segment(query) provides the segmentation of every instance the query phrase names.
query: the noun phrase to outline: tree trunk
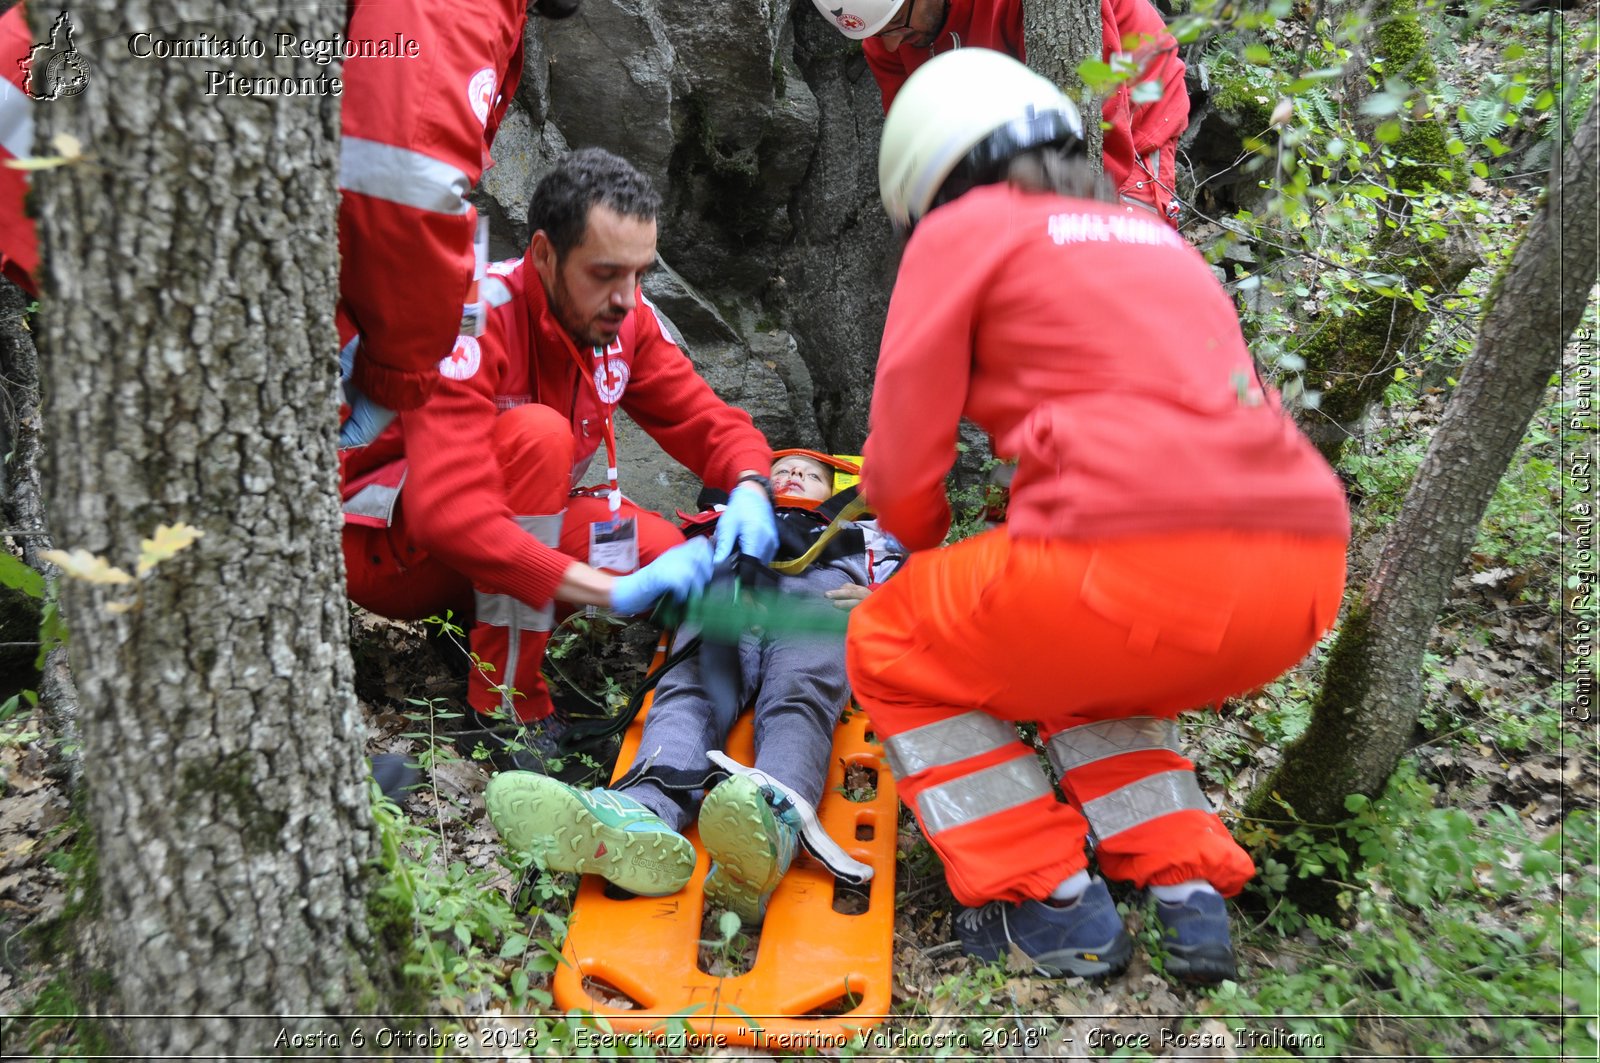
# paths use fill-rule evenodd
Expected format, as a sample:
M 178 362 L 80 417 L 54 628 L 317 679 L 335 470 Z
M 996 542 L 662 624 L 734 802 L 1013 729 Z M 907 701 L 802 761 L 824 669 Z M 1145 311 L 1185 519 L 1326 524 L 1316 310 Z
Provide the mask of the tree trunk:
M 0 281 L 0 385 L 4 390 L 4 424 L 0 426 L 0 452 L 7 456 L 0 487 L 0 516 L 10 537 L 17 543 L 25 563 L 51 578 L 56 570 L 40 555 L 52 545 L 46 530 L 41 475 L 46 447 L 42 419 L 39 359 L 36 344 L 25 320 L 32 298 L 9 281 Z M 81 742 L 77 725 L 77 697 L 65 646 L 57 646 L 49 651 L 36 681 L 42 711 L 56 741 L 53 758 L 74 790 L 81 783 Z M 36 650 L 26 649 L 26 657 L 36 657 Z M 35 621 L 29 639 L 39 631 Z
M 41 224 L 48 514 L 57 546 L 86 549 L 133 573 L 143 539 L 163 524 L 190 523 L 205 536 L 129 586 L 63 579 L 62 596 L 79 687 L 89 823 L 96 843 L 100 921 L 115 1013 L 189 1017 L 115 1020 L 108 1031 L 138 1055 L 272 1055 L 279 1032 L 324 1032 L 327 1021 L 270 1018 L 373 1008 L 365 968 L 384 969 L 366 919 L 375 847 L 348 644 L 334 459 L 338 96 L 208 94 L 208 69 L 243 78 L 337 76 L 338 68 L 274 57 L 276 33 L 323 40 L 342 30 L 345 5 L 271 0 L 230 9 L 200 0 L 84 0 L 69 11 L 90 78 L 81 94 L 36 104 L 36 154 L 73 154 L 62 133 L 81 143 L 85 159 L 33 175 Z M 209 36 L 264 42 L 265 58 L 135 58 L 129 36 L 140 29 L 179 39 Z M 29 10 L 36 40 L 47 40 L 60 9 L 42 4 Z
M 1103 133 L 1100 127 L 1101 101 L 1092 95 L 1076 72 L 1077 65 L 1085 60 L 1100 60 L 1103 52 L 1102 22 L 1099 4 L 1092 0 L 1076 0 L 1070 3 L 1023 3 L 1024 40 L 1028 66 L 1057 85 L 1078 104 L 1084 121 L 1087 152 L 1098 172 L 1101 165 Z
M 1372 575 L 1335 642 L 1309 731 L 1286 750 L 1279 769 L 1252 795 L 1246 811 L 1259 817 L 1276 814 L 1275 792 L 1306 822 L 1327 823 L 1345 818 L 1344 798 L 1351 793 L 1378 794 L 1404 753 L 1422 702 L 1422 657 L 1452 579 L 1469 550 L 1486 507 L 1559 368 L 1564 343 L 1579 322 L 1597 276 L 1597 113 L 1592 106 L 1552 174 L 1547 197 L 1491 290 L 1474 352 L 1448 405 Z

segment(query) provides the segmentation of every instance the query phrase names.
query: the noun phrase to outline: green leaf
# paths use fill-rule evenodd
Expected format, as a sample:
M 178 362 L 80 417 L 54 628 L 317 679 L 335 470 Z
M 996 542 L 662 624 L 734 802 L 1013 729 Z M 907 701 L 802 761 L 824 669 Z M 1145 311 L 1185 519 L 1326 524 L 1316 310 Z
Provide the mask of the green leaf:
M 1550 90 L 1545 90 L 1537 97 L 1532 105 L 1534 109 L 1542 111 L 1547 110 L 1554 104 L 1555 96 Z
M 38 599 L 43 598 L 45 587 L 43 577 L 17 557 L 7 552 L 0 552 L 0 584 L 21 591 L 31 597 Z
M 1486 164 L 1480 161 L 1474 161 L 1471 165 L 1472 172 L 1479 178 L 1486 179 L 1489 177 L 1489 170 Z
M 1338 66 L 1317 69 L 1305 74 L 1289 83 L 1285 90 L 1286 94 L 1293 95 L 1304 92 L 1320 83 L 1335 80 L 1343 76 L 1344 72 L 1343 68 Z
M 499 958 L 506 959 L 519 956 L 527 950 L 530 940 L 526 934 L 515 933 L 508 936 L 499 953 Z
M 1398 113 L 1407 102 L 1407 97 L 1403 94 L 1385 90 L 1366 97 L 1359 107 L 1360 113 L 1374 117 L 1385 117 Z M 1380 131 L 1379 140 L 1383 141 Z
M 1446 145 L 1447 153 L 1452 156 L 1458 156 L 1462 154 L 1467 150 L 1465 144 L 1458 138 L 1451 138 Z
M 1510 149 L 1495 138 L 1491 136 L 1486 136 L 1483 140 L 1484 144 L 1496 158 L 1507 153 Z
M 1137 83 L 1131 90 L 1129 96 L 1131 102 L 1135 104 L 1145 104 L 1159 101 L 1163 95 L 1163 87 L 1159 81 L 1149 80 Z
M 1088 88 L 1096 92 L 1105 92 L 1121 83 L 1121 78 L 1115 73 L 1110 65 L 1098 60 L 1086 59 L 1074 69 Z
M 1259 44 L 1251 44 L 1245 48 L 1243 55 L 1247 62 L 1258 65 L 1272 65 L 1272 56 L 1270 51 L 1266 46 Z
M 1387 144 L 1395 142 L 1400 138 L 1402 131 L 1401 122 L 1390 120 L 1379 125 L 1375 131 L 1375 138 L 1381 143 Z

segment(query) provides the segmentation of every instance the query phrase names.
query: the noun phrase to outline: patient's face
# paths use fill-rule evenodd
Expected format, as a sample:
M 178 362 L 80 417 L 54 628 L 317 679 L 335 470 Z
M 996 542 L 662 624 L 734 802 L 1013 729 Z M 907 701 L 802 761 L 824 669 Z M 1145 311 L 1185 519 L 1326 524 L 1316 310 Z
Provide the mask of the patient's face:
M 773 497 L 783 496 L 794 497 L 823 502 L 833 494 L 833 470 L 822 462 L 799 455 L 791 455 L 780 458 L 773 464 L 770 475 Z

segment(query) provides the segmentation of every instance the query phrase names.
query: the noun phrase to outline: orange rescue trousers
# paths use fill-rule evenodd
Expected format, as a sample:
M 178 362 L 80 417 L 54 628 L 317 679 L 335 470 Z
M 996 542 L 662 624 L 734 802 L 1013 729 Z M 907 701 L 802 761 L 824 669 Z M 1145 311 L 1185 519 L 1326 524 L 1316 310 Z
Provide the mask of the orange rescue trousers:
M 467 577 L 426 552 L 408 534 L 403 505 L 389 528 L 346 525 L 343 537 L 350 599 L 374 613 L 397 619 L 419 619 L 451 612 L 475 617 L 469 632 L 470 651 L 485 665 L 469 674 L 468 703 L 484 714 L 506 706 L 522 721 L 541 720 L 554 710 L 540 670 L 554 620 L 554 602 L 537 606 L 472 585 Z M 497 417 L 493 440 L 504 483 L 506 505 L 526 531 L 578 561 L 588 561 L 590 525 L 612 519 L 606 499 L 570 494 L 575 441 L 567 419 L 552 408 L 530 403 Z M 671 523 L 624 500 L 618 516 L 636 519 L 641 567 L 684 539 Z
M 1085 543 L 1011 538 L 1003 528 L 919 555 L 852 612 L 847 657 L 851 686 L 883 744 L 902 796 L 945 865 L 951 891 L 963 905 L 1041 899 L 1086 865 L 1085 842 L 1091 830 L 1100 871 L 1140 887 L 1203 879 L 1230 897 L 1255 873 L 1253 863 L 1209 807 L 1177 745 L 1176 715 L 1258 687 L 1295 665 L 1333 624 L 1346 574 L 1344 540 L 1264 532 L 1187 532 Z M 1069 803 L 1059 802 L 1033 748 L 1018 739 L 1011 721 L 1035 721 Z

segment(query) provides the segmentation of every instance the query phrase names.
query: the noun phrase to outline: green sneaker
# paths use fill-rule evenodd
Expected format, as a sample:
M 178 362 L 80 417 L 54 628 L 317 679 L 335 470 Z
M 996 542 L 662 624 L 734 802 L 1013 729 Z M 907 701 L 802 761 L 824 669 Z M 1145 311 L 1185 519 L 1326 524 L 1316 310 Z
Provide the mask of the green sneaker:
M 625 890 L 642 896 L 665 896 L 684 889 L 697 862 L 693 844 L 634 799 L 620 792 L 602 789 L 580 791 L 547 776 L 527 771 L 506 771 L 491 777 L 484 798 L 491 822 L 509 846 L 533 853 L 548 870 L 597 874 Z
M 708 793 L 702 803 L 698 822 L 701 841 L 713 862 L 704 884 L 706 903 L 736 913 L 744 924 L 754 926 L 762 921 L 770 895 L 792 863 L 800 832 L 798 818 L 787 801 L 779 797 L 775 808 L 773 794 L 746 776 L 733 775 Z

